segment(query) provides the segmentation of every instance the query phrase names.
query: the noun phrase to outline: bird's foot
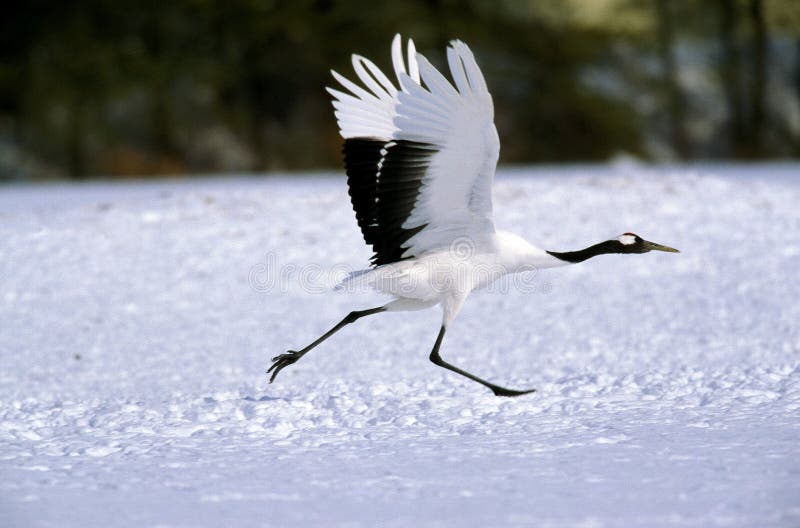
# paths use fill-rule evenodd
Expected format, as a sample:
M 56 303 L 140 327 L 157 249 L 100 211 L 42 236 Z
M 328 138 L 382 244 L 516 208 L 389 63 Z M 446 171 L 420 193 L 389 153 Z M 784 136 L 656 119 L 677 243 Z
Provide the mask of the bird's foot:
M 496 396 L 507 397 L 514 397 L 532 393 L 536 391 L 536 389 L 522 390 L 517 390 L 509 389 L 494 385 L 488 386 L 493 392 Z
M 267 371 L 267 375 L 272 372 L 269 383 L 272 383 L 280 371 L 284 368 L 298 361 L 304 354 L 304 352 L 290 350 L 285 353 L 272 358 L 272 364 Z

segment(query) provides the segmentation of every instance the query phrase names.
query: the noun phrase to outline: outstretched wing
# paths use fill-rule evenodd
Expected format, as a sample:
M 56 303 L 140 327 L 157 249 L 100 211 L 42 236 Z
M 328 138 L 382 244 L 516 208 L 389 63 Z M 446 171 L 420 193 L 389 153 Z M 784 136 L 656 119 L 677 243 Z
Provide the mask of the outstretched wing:
M 334 76 L 350 94 L 330 88 L 341 135 L 345 139 L 344 152 L 350 196 L 359 226 L 366 241 L 374 249 L 373 264 L 380 265 L 450 247 L 454 241 L 465 239 L 477 245 L 494 233 L 492 213 L 492 183 L 499 152 L 499 142 L 493 120 L 493 104 L 484 79 L 469 48 L 460 41 L 452 41 L 446 52 L 454 86 L 420 54 L 415 52 L 413 41 L 408 42 L 408 70 L 402 57 L 401 40 L 398 34 L 392 43 L 392 60 L 398 85 L 393 84 L 370 60 L 353 55 L 354 69 L 364 88 L 333 72 Z

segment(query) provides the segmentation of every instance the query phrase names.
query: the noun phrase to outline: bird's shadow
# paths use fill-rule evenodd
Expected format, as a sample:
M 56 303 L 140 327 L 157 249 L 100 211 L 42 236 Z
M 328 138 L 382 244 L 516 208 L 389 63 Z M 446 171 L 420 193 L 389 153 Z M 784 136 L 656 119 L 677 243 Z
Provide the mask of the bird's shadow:
M 274 401 L 286 399 L 284 398 L 265 395 L 257 398 L 253 396 L 246 396 L 242 398 L 244 401 L 255 402 L 259 402 Z

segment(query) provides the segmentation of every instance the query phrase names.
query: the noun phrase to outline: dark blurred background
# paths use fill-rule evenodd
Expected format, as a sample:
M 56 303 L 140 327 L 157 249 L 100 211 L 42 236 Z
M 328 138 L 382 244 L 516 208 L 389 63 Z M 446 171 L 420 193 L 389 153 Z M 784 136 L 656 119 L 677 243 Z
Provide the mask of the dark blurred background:
M 537 1 L 433 0 L 358 2 L 327 0 L 174 0 L 166 2 L 120 0 L 71 2 L 27 1 L 5 6 L 0 26 L 0 180 L 142 176 L 340 167 L 340 142 L 325 85 L 331 85 L 330 68 L 352 77 L 350 53 L 360 53 L 390 71 L 390 42 L 396 31 L 414 39 L 419 50 L 438 66 L 446 64 L 444 46 L 453 37 L 466 41 L 476 54 L 494 96 L 503 163 L 589 161 L 632 155 L 649 161 L 787 158 L 800 156 L 800 0 L 541 0 Z

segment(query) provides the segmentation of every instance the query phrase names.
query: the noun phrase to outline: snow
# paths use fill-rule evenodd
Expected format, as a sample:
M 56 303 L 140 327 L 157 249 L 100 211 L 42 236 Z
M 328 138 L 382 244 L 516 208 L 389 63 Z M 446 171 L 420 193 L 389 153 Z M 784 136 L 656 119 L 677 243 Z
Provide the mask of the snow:
M 427 357 L 440 324 L 440 310 L 379 314 L 352 324 L 266 385 L 268 358 L 308 343 L 352 310 L 372 307 L 383 300 L 376 294 L 331 292 L 339 278 L 366 265 L 370 253 L 360 240 L 341 175 L 242 177 L 180 181 L 0 187 L 0 526 L 66 527 L 145 526 L 532 526 L 545 527 L 800 526 L 800 343 L 798 269 L 800 262 L 800 164 L 654 166 L 620 165 L 505 169 L 498 177 L 495 200 L 497 223 L 550 250 L 573 250 L 632 231 L 649 240 L 679 248 L 683 253 L 600 257 L 576 266 L 524 275 L 473 295 L 444 340 L 442 357 L 489 380 L 515 388 L 537 387 L 538 393 L 516 399 L 496 398 L 485 388 L 430 364 Z

